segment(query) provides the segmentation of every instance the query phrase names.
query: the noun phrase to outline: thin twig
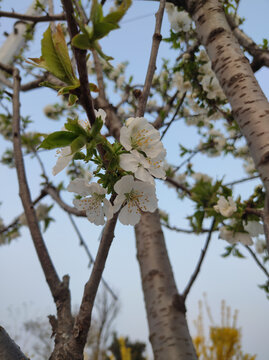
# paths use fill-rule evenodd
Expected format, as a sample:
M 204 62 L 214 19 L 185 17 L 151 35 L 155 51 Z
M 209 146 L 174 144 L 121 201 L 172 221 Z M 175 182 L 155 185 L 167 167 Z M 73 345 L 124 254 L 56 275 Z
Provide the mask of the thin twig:
M 261 177 L 258 175 L 255 176 L 247 177 L 237 180 L 231 182 L 224 185 L 225 186 L 231 186 L 244 182 L 259 178 Z
M 191 229 L 184 229 L 169 225 L 169 224 L 163 221 L 162 223 L 161 221 L 162 226 L 163 226 L 170 230 L 182 233 L 193 234 L 196 232 Z M 201 228 L 200 233 L 207 233 L 213 230 L 209 229 L 202 229 Z M 216 229 L 212 231 L 214 231 L 214 232 L 219 230 L 220 229 Z
M 167 103 L 163 109 L 162 106 L 159 110 L 159 114 L 155 121 L 154 120 L 153 126 L 157 129 L 161 128 L 163 124 L 165 119 L 169 113 L 172 107 L 174 102 L 178 95 L 179 91 L 177 90 Z M 148 113 L 148 108 L 146 110 Z
M 186 95 L 186 92 L 184 92 L 183 96 L 181 98 L 179 103 L 176 108 L 175 112 L 172 118 L 167 125 L 161 136 L 161 140 L 162 140 L 164 136 L 175 119 L 182 105 Z
M 202 250 L 197 264 L 195 270 L 190 279 L 182 295 L 185 301 L 186 299 L 186 298 L 190 291 L 199 273 L 206 254 L 211 239 L 215 224 L 215 218 L 213 218 L 209 233 L 208 233 L 204 248 Z
M 0 11 L 0 18 L 2 17 L 13 18 L 20 19 L 18 20 L 31 21 L 36 23 L 39 22 L 45 22 L 62 20 L 66 20 L 66 18 L 64 14 L 50 15 L 40 16 L 36 16 L 23 14 L 12 12 Z
M 185 192 L 186 194 L 190 196 L 192 195 L 190 190 L 185 186 L 177 182 L 177 181 L 170 177 L 168 177 L 163 181 L 165 181 L 171 184 L 176 187 L 176 188 L 181 190 Z
M 155 29 L 153 37 L 151 52 L 145 82 L 143 90 L 139 100 L 137 112 L 137 116 L 143 116 L 146 108 L 146 104 L 149 96 L 153 78 L 156 67 L 156 61 L 159 47 L 162 37 L 160 33 L 165 5 L 165 0 L 160 0 L 159 8 L 156 14 L 156 20 Z
M 245 246 L 245 247 L 249 252 L 253 258 L 254 260 L 257 264 L 262 270 L 265 274 L 267 277 L 268 279 L 269 277 L 269 272 L 267 270 L 259 260 L 256 255 L 253 251 L 249 246 Z

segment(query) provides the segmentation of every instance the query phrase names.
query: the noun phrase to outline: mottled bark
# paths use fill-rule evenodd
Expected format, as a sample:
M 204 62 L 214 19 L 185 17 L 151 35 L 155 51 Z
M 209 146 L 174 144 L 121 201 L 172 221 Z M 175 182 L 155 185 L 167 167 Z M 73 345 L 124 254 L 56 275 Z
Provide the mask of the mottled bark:
M 3 327 L 0 326 L 0 359 L 5 360 L 29 360 L 22 352 L 19 347 L 10 337 Z
M 184 303 L 183 297 L 178 294 L 171 266 L 167 252 L 163 234 L 160 223 L 159 212 L 152 213 L 146 213 L 142 215 L 140 223 L 135 228 L 137 247 L 137 255 L 140 267 L 141 276 L 150 334 L 150 339 L 152 346 L 155 360 L 193 360 L 197 358 L 188 329 L 185 314 L 186 311 Z
M 250 152 L 264 185 L 268 198 L 269 192 L 269 104 L 255 77 L 248 60 L 245 56 L 227 21 L 222 4 L 219 0 L 187 0 L 185 2 L 190 13 L 196 25 L 196 31 L 200 41 L 205 47 L 209 57 L 212 63 L 212 67 L 227 98 L 231 105 L 234 117 L 239 126 L 242 133 L 246 139 Z M 268 204 L 265 204 L 266 213 L 264 219 L 265 232 L 267 236 L 267 242 L 269 245 L 269 225 Z

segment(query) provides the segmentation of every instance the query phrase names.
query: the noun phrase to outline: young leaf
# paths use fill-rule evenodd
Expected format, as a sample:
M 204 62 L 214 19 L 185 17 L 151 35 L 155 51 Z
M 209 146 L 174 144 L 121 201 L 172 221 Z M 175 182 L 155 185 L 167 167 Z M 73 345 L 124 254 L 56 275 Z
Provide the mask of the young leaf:
M 99 22 L 101 23 L 97 23 L 94 27 L 94 39 L 100 39 L 107 35 L 111 30 L 114 30 L 119 28 L 120 27 L 116 24 L 105 22 Z
M 74 119 L 68 118 L 66 123 L 65 124 L 65 129 L 77 135 L 82 135 L 87 136 L 87 133 L 83 127 L 79 124 L 77 119 Z
M 78 135 L 71 132 L 65 131 L 57 131 L 47 136 L 40 145 L 39 148 L 50 149 L 59 148 L 64 147 L 69 145 L 76 139 Z
M 67 46 L 63 32 L 60 24 L 59 23 L 54 34 L 53 32 L 52 38 L 58 57 L 65 71 L 65 73 L 68 77 L 71 84 L 72 83 L 76 82 L 76 78 L 73 69 L 69 55 Z
M 118 23 L 122 18 L 129 8 L 131 6 L 132 2 L 131 0 L 124 0 L 119 7 L 118 7 L 116 11 L 110 13 L 106 16 L 104 17 L 103 21 L 115 24 L 119 24 Z
M 86 144 L 87 140 L 87 138 L 85 136 L 81 135 L 79 136 L 72 142 L 70 146 L 71 146 L 71 149 L 72 153 L 76 153 L 78 151 Z
M 43 38 L 41 42 L 41 47 L 42 57 L 45 61 L 47 70 L 57 77 L 59 79 L 66 83 L 70 83 L 70 82 L 69 78 L 61 61 L 54 45 L 50 26 L 49 26 L 47 30 L 45 32 L 43 36 Z
M 92 5 L 90 17 L 90 19 L 94 25 L 102 21 L 103 20 L 103 16 L 102 5 L 98 3 L 98 1 L 97 0 L 93 0 Z
M 77 34 L 72 40 L 72 45 L 80 49 L 85 50 L 90 49 L 92 48 L 92 44 L 89 38 L 86 34 Z

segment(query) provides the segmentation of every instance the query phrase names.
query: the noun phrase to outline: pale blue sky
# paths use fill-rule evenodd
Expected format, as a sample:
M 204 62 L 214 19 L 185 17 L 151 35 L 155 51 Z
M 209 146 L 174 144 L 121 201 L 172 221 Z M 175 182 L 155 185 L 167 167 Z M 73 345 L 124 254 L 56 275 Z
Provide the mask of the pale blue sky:
M 223 298 L 234 309 L 239 309 L 239 325 L 243 327 L 243 350 L 258 354 L 258 360 L 267 360 L 269 351 L 269 345 L 265 338 L 269 331 L 268 301 L 256 285 L 264 282 L 264 276 L 252 260 L 224 259 L 220 257 L 226 244 L 215 235 L 211 245 L 201 272 L 187 300 L 187 315 L 192 334 L 194 334 L 193 320 L 198 316 L 198 300 L 202 298 L 202 293 L 206 292 L 216 324 L 220 319 L 220 303 Z M 1 292 L 0 315 L 4 326 L 11 323 L 7 310 L 8 306 L 19 307 L 24 303 L 32 304 L 33 314 L 48 314 L 54 312 L 54 306 L 27 229 L 23 229 L 21 238 L 6 246 L 0 248 L 0 286 Z M 116 235 L 106 267 L 104 277 L 119 294 L 122 307 L 116 322 L 116 328 L 119 334 L 143 341 L 147 340 L 148 334 L 133 233 L 133 228 L 117 224 Z M 154 25 L 154 14 L 159 4 L 152 2 L 136 1 L 125 18 L 120 30 L 113 33 L 101 43 L 105 52 L 115 58 L 114 64 L 127 59 L 130 63 L 128 74 L 134 74 L 136 81 L 142 82 L 145 75 Z M 88 260 L 83 249 L 78 246 L 78 241 L 66 214 L 55 205 L 53 213 L 58 222 L 51 225 L 44 237 L 60 277 L 67 273 L 71 276 L 71 288 L 73 305 L 79 304 L 84 284 L 89 277 Z M 165 230 L 168 249 L 179 290 L 183 290 L 192 272 L 200 253 L 204 239 L 198 237 L 175 234 Z M 244 26 L 245 31 L 258 43 L 262 43 L 262 38 L 268 36 L 268 24 L 269 2 L 265 0 L 241 0 L 239 13 L 247 19 Z M 33 128 L 49 131 L 58 130 L 62 124 L 46 120 L 42 113 L 43 106 L 55 102 L 55 94 L 47 89 L 25 94 L 22 99 L 22 112 L 26 114 L 30 113 L 36 122 Z M 0 182 L 3 204 L 1 208 L 1 216 L 8 222 L 21 211 L 15 170 L 7 171 L 5 167 L 0 166 L 2 176 Z M 222 178 L 223 170 L 227 175 L 226 180 L 242 177 L 242 166 L 232 163 L 231 158 L 205 161 L 200 158 L 196 169 Z M 183 218 L 186 214 L 186 205 L 176 200 L 174 191 L 158 183 L 158 194 L 161 208 L 171 212 L 171 222 L 184 224 Z M 178 154 L 178 139 L 191 142 L 194 132 L 189 128 L 183 131 L 178 121 L 164 140 L 168 153 L 168 160 L 175 162 Z M 101 229 L 82 219 L 76 219 L 77 223 L 93 254 L 95 254 Z M 40 179 L 38 165 L 35 160 L 27 158 L 26 166 L 30 173 L 29 181 L 34 199 L 38 192 Z M 8 10 L 13 6 L 16 11 L 24 12 L 31 1 L 23 2 L 14 0 L 1 2 L 2 10 Z M 268 97 L 269 91 L 269 69 L 263 69 L 256 76 Z M 43 155 L 49 174 L 55 162 L 54 151 Z M 160 49 L 158 68 L 162 57 L 173 57 L 166 44 L 162 43 Z M 31 51 L 29 56 L 34 57 L 41 55 L 38 42 Z M 162 35 L 167 36 L 169 27 L 165 16 Z M 57 175 L 56 181 L 66 180 L 65 173 Z M 250 191 L 251 185 L 244 185 L 244 195 Z M 43 23 L 40 27 L 41 34 L 47 27 Z M 146 13 L 153 16 L 143 17 Z M 51 204 L 50 200 L 46 199 L 46 203 Z M 1 34 L 4 28 L 0 26 Z

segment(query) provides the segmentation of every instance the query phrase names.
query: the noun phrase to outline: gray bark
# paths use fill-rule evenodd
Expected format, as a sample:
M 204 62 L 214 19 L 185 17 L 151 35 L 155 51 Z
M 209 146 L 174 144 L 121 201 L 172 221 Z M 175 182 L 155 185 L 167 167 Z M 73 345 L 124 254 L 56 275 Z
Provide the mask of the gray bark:
M 159 214 L 157 210 L 155 213 L 146 213 L 142 215 L 140 223 L 135 228 L 137 247 L 137 257 L 139 262 L 141 277 L 150 335 L 150 341 L 152 345 L 155 360 L 195 360 L 197 358 L 188 329 L 185 314 L 186 311 L 183 297 L 179 295 L 177 289 L 170 261 L 167 252 L 163 234 L 160 223 Z

